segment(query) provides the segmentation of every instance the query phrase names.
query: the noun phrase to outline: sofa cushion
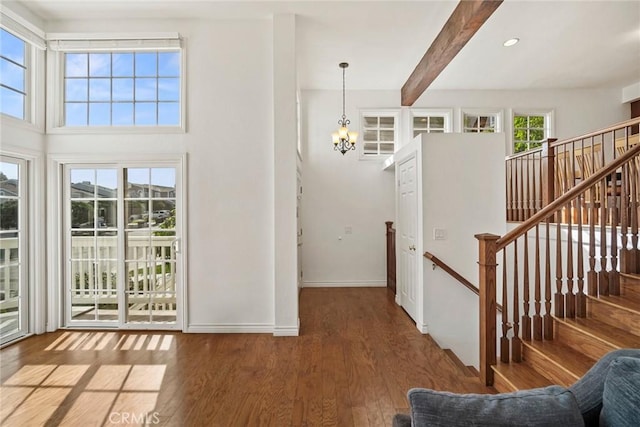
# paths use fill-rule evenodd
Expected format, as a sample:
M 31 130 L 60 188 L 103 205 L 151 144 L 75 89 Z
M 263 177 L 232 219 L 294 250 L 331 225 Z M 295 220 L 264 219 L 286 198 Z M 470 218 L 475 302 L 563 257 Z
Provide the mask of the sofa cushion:
M 600 425 L 605 427 L 640 426 L 640 359 L 629 357 L 618 357 L 611 365 L 611 367 L 606 377 L 604 386 L 602 410 L 600 414 Z
M 425 389 L 411 389 L 408 393 L 409 400 L 411 405 L 411 414 L 414 427 L 429 426 L 512 426 L 516 425 L 527 426 L 546 426 L 555 425 L 567 427 L 584 425 L 580 410 L 574 397 L 567 389 L 558 386 L 549 387 L 494 395 L 472 394 L 457 394 L 446 392 L 441 392 Z

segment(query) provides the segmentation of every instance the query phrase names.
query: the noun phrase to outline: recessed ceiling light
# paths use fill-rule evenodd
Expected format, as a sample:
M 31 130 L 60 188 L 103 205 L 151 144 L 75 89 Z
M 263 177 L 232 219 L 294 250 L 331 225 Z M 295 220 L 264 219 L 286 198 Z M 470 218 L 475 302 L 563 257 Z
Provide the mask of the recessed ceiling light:
M 518 43 L 519 42 L 519 38 L 513 38 L 506 40 L 503 44 L 503 46 L 508 47 L 512 46 Z

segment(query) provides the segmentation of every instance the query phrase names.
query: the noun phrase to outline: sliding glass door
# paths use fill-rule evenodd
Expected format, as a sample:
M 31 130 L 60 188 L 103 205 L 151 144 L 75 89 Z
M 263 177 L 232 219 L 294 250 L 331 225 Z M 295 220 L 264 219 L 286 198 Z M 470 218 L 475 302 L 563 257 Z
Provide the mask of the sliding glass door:
M 176 175 L 177 167 L 128 167 L 124 166 L 102 167 L 67 166 L 68 185 L 67 189 L 68 227 L 67 250 L 70 256 L 67 272 L 67 326 L 151 328 L 178 328 L 179 298 L 179 269 L 177 218 L 179 218 Z
M 0 158 L 0 345 L 27 334 L 28 330 L 29 308 L 27 267 L 28 263 L 27 232 L 27 184 L 26 161 L 19 159 L 4 156 Z

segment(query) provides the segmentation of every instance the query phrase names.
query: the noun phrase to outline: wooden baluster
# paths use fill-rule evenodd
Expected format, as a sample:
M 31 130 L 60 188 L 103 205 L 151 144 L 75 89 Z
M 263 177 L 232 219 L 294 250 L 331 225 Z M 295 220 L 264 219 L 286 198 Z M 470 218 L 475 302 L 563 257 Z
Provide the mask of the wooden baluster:
M 598 275 L 599 289 L 600 295 L 609 295 L 609 278 L 607 270 L 607 238 L 606 229 L 608 216 L 607 211 L 606 178 L 603 178 L 600 184 L 600 203 L 601 207 L 600 212 L 600 265 L 601 269 Z
M 596 189 L 595 185 L 589 189 L 591 201 L 589 212 L 590 212 L 589 219 L 589 270 L 587 274 L 588 289 L 588 293 L 590 296 L 597 297 L 599 288 L 598 283 L 598 275 L 595 269 L 596 264 L 595 253 L 595 248 L 596 244 L 595 237 L 595 225 L 598 219 L 597 216 L 596 195 Z
M 479 324 L 480 330 L 480 362 L 479 367 L 481 383 L 488 386 L 493 385 L 494 376 L 491 366 L 497 364 L 496 344 L 496 243 L 500 236 L 489 234 L 479 234 L 475 236 L 479 243 L 479 290 L 480 320 Z
M 533 160 L 531 154 L 527 158 L 527 185 L 528 207 L 528 212 L 527 219 L 534 215 L 535 209 L 535 202 L 534 198 L 532 194 L 532 180 L 535 178 L 531 171 L 532 162 Z
M 546 265 L 545 272 L 545 310 L 543 326 L 544 324 L 544 340 L 553 340 L 553 319 L 551 315 L 551 271 L 550 248 L 550 231 L 551 215 L 546 220 L 546 257 L 545 261 Z M 559 227 L 558 223 L 555 227 Z
M 628 265 L 630 259 L 628 249 L 628 237 L 629 213 L 628 211 L 629 207 L 629 198 L 630 194 L 629 187 L 629 163 L 622 166 L 622 173 L 621 177 L 622 181 L 621 196 L 621 207 L 620 230 L 621 237 L 620 260 L 620 271 L 626 273 L 632 272 Z
M 578 293 L 576 301 L 576 316 L 583 318 L 586 317 L 586 297 L 584 291 L 584 281 L 583 242 L 583 235 L 582 237 L 583 229 L 583 196 L 579 194 L 577 201 L 577 213 L 578 217 L 577 222 L 577 231 L 578 235 L 577 250 L 577 279 Z
M 524 201 L 523 182 L 524 177 L 523 170 L 522 157 L 518 157 L 518 169 L 519 175 L 517 183 L 518 185 L 519 200 L 518 209 L 518 221 L 525 221 Z
M 611 242 L 610 259 L 611 270 L 609 273 L 609 290 L 611 295 L 620 295 L 619 286 L 618 259 L 617 257 L 618 249 L 617 238 L 618 215 L 617 205 L 618 199 L 617 176 L 617 172 L 614 170 L 611 175 L 611 196 L 609 199 L 611 205 L 610 207 L 611 217 L 610 238 Z M 614 147 L 614 153 L 616 153 L 615 146 Z
M 517 239 L 514 243 L 514 257 L 515 263 L 514 263 L 513 308 L 513 336 L 511 340 L 511 344 L 512 360 L 515 362 L 522 362 L 522 344 L 520 336 L 519 323 L 520 314 L 519 313 L 519 307 L 520 303 L 519 298 L 519 281 Z M 526 266 L 528 262 L 528 257 L 523 260 L 524 265 Z M 525 248 L 526 246 L 527 233 L 524 234 Z M 527 271 L 527 267 L 525 267 L 525 271 Z
M 509 328 L 508 309 L 507 279 L 506 248 L 503 249 L 503 256 L 502 269 L 503 273 L 502 288 L 502 314 L 501 318 L 502 322 L 502 336 L 500 339 L 500 360 L 504 363 L 509 363 L 510 358 L 509 351 L 509 340 L 507 336 Z M 513 260 L 517 263 L 516 258 Z
M 512 168 L 511 169 L 512 160 L 508 159 L 505 163 L 506 192 L 506 196 L 507 210 L 506 214 L 507 218 L 507 221 L 512 221 L 512 205 L 513 201 L 512 190 L 512 182 L 511 178 Z
M 637 273 L 640 272 L 640 252 L 638 248 L 639 232 L 640 203 L 639 202 L 640 197 L 638 193 L 640 189 L 638 183 L 640 176 L 640 165 L 639 158 L 635 156 L 634 161 L 630 162 L 631 189 L 630 196 L 630 216 L 631 244 L 632 248 L 630 252 L 633 262 L 631 266 L 633 272 Z
M 543 333 L 541 311 L 541 285 L 540 262 L 540 244 L 539 227 L 537 224 L 536 229 L 536 250 L 535 248 L 536 256 L 535 272 L 534 291 L 534 307 L 535 313 L 533 317 L 533 336 L 535 340 L 542 340 Z M 547 221 L 547 228 L 549 225 L 548 219 Z M 548 238 L 548 231 L 547 233 L 547 240 Z
M 554 303 L 555 303 L 555 316 L 559 318 L 564 318 L 565 312 L 564 313 L 565 304 L 565 300 L 563 292 L 562 271 L 562 263 L 561 218 L 563 209 L 559 209 L 557 213 L 556 234 L 556 287 Z
M 524 240 L 524 262 L 523 295 L 523 313 L 521 321 L 522 323 L 522 339 L 524 340 L 531 341 L 531 328 L 530 305 L 530 291 L 529 268 L 528 238 L 526 231 L 525 231 Z M 536 252 L 535 266 L 539 266 L 539 252 Z M 537 238 L 538 225 L 536 225 L 536 240 Z M 539 267 L 538 272 L 539 274 Z
M 574 279 L 573 256 L 572 216 L 573 217 L 572 213 L 571 202 L 567 204 L 570 212 L 567 219 L 567 249 L 566 272 L 566 276 L 567 292 L 565 298 L 565 314 L 567 318 L 575 318 L 575 306 Z

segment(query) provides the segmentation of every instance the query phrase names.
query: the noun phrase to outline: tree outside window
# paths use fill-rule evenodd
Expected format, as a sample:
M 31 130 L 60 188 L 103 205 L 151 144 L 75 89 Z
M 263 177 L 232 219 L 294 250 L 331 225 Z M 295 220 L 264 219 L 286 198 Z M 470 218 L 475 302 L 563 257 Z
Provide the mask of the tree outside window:
M 545 137 L 545 115 L 514 115 L 513 127 L 514 131 L 514 154 L 540 147 Z

